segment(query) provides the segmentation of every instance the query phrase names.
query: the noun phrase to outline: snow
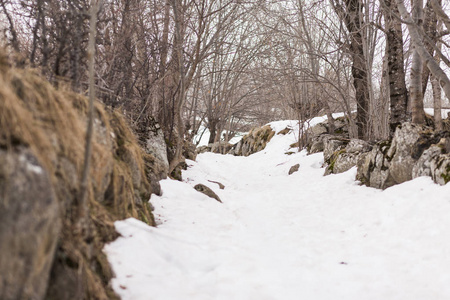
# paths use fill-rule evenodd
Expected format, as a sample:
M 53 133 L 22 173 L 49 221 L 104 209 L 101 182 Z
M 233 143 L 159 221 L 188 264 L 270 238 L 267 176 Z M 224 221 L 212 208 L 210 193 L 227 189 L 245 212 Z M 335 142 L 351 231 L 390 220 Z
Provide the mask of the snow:
M 441 112 L 441 117 L 444 119 L 446 119 L 448 116 L 449 111 L 450 113 L 450 109 L 442 109 Z M 434 116 L 434 109 L 432 108 L 425 108 L 425 113 L 430 114 L 428 115 Z
M 193 141 L 196 145 L 198 141 L 198 147 L 203 146 L 207 146 L 209 141 L 210 135 L 210 133 L 208 129 L 203 126 L 201 126 L 198 131 L 198 134 L 194 136 Z M 234 137 L 230 139 L 228 143 L 233 144 L 235 144 L 239 142 L 246 133 L 238 132 L 237 132 Z
M 132 218 L 114 223 L 122 236 L 104 248 L 117 277 L 112 281 L 113 288 L 122 298 L 135 300 L 154 299 L 168 300 L 175 299 L 347 299 L 351 300 L 432 299 L 450 299 L 450 241 L 448 237 L 450 229 L 450 185 L 440 186 L 433 183 L 430 178 L 421 177 L 383 191 L 359 185 L 355 180 L 356 168 L 342 174 L 324 176 L 322 153 L 307 155 L 304 151 L 290 155 L 285 154 L 298 135 L 295 130 L 289 135 L 275 135 L 264 150 L 248 157 L 238 157 L 208 153 L 199 155 L 196 162 L 188 161 L 189 169 L 183 173 L 184 182 L 161 180 L 162 197 L 152 196 L 158 227 L 152 228 Z M 194 190 L 192 186 L 200 182 L 213 189 L 224 203 L 218 202 Z M 296 130 L 298 126 L 295 120 L 270 123 L 277 132 L 289 125 Z M 300 170 L 288 177 L 288 169 L 299 162 Z M 208 180 L 218 181 L 225 185 L 224 191 Z

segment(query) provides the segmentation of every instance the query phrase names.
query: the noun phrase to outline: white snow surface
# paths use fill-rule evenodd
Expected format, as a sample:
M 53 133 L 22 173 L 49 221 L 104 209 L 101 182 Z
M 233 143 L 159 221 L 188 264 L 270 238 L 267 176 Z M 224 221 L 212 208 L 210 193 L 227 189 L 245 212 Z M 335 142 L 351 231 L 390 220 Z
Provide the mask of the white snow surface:
M 297 131 L 287 135 L 275 135 L 264 150 L 248 157 L 238 157 L 208 153 L 199 155 L 196 162 L 188 161 L 189 169 L 183 173 L 184 182 L 161 180 L 163 196 L 151 198 L 158 227 L 154 228 L 134 219 L 115 222 L 117 230 L 123 236 L 104 247 L 116 276 L 111 283 L 114 289 L 124 300 L 219 299 L 266 300 L 273 299 L 314 299 L 381 300 L 450 299 L 450 185 L 442 186 L 434 184 L 430 178 L 422 177 L 387 189 L 383 191 L 359 185 L 355 180 L 356 168 L 342 174 L 324 176 L 322 153 L 307 155 L 304 151 L 290 155 L 284 154 L 296 139 Z M 213 189 L 221 199 L 223 204 L 194 190 L 192 186 L 200 182 Z M 297 125 L 296 120 L 270 123 L 277 132 L 289 125 L 295 129 Z M 300 170 L 288 177 L 288 169 L 299 162 Z M 218 181 L 225 185 L 224 191 L 208 180 Z
M 196 145 L 198 141 L 198 146 L 206 146 L 209 144 L 210 132 L 208 129 L 203 126 L 201 126 L 197 135 L 195 135 L 193 141 Z M 246 133 L 238 132 L 237 132 L 235 136 L 228 141 L 228 143 L 233 144 L 235 144 L 239 142 Z

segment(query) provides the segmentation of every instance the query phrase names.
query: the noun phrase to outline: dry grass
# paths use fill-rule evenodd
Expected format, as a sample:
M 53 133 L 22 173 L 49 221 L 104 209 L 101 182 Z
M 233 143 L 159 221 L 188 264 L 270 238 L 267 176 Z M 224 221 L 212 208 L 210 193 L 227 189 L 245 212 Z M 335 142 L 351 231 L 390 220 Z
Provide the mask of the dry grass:
M 11 68 L 5 55 L 0 53 L 0 147 L 12 152 L 19 147 L 29 147 L 41 164 L 50 174 L 61 205 L 63 227 L 53 270 L 75 270 L 79 280 L 81 291 L 85 299 L 115 299 L 114 292 L 107 286 L 112 274 L 102 249 L 104 244 L 116 238 L 113 221 L 129 217 L 134 217 L 153 225 L 153 218 L 147 202 L 151 193 L 147 166 L 154 158 L 143 152 L 123 117 L 117 112 L 106 111 L 100 103 L 96 103 L 96 116 L 92 163 L 89 192 L 90 217 L 87 224 L 88 232 L 80 233 L 74 230 L 74 218 L 77 204 L 78 186 L 83 163 L 87 102 L 85 97 L 65 90 L 61 87 L 57 90 L 50 84 L 41 78 L 36 70 L 30 69 L 19 70 Z M 50 292 L 59 289 L 50 282 Z M 64 274 L 51 274 L 53 279 Z M 56 268 L 56 264 L 62 264 L 64 268 Z M 53 299 L 57 296 L 48 295 L 49 299 Z

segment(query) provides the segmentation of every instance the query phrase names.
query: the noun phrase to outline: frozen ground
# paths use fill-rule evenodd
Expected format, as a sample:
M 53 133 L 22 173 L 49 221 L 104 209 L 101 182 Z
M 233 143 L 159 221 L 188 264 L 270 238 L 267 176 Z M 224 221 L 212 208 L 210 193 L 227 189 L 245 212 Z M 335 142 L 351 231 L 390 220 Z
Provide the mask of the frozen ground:
M 124 299 L 134 300 L 209 299 L 252 299 L 256 300 L 275 299 L 379 300 L 450 299 L 450 185 L 440 186 L 433 184 L 431 179 L 423 177 L 382 191 L 361 186 L 354 180 L 356 169 L 340 174 L 323 177 L 322 154 L 307 155 L 303 152 L 290 155 L 284 154 L 295 140 L 296 133 L 287 136 L 275 135 L 265 150 L 248 157 L 237 157 L 207 153 L 198 156 L 197 162 L 189 161 L 189 169 L 183 173 L 184 182 L 162 180 L 163 197 L 151 196 L 159 227 L 153 228 L 133 219 L 117 222 L 116 227 L 123 236 L 107 246 L 105 250 L 117 276 L 112 283 L 114 290 Z M 193 186 L 198 183 L 208 185 L 221 197 L 222 204 L 194 190 Z M 281 130 L 289 123 L 295 128 L 295 122 L 284 121 L 271 124 L 277 130 Z M 301 164 L 299 171 L 288 176 L 289 167 L 297 163 Z M 225 185 L 225 190 L 206 180 L 218 181 Z

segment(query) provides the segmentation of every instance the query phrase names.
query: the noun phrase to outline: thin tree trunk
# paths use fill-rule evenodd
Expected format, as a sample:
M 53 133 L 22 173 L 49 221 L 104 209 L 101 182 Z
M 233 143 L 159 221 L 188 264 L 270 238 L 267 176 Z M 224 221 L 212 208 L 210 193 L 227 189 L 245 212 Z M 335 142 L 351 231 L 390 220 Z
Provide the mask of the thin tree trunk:
M 432 75 L 430 80 L 431 82 L 433 94 L 434 112 L 435 131 L 439 131 L 443 130 L 442 116 L 441 111 L 442 102 L 441 97 L 441 88 L 438 81 L 436 77 Z M 435 57 L 437 63 L 439 64 L 440 60 L 439 56 L 437 54 Z M 440 50 L 443 44 L 439 42 L 437 45 L 438 49 Z
M 89 85 L 89 99 L 88 120 L 88 124 L 86 132 L 85 149 L 84 163 L 80 187 L 80 192 L 78 212 L 78 216 L 79 224 L 82 224 L 83 220 L 87 217 L 89 209 L 87 200 L 88 192 L 89 174 L 91 159 L 92 147 L 94 115 L 95 82 L 94 78 L 95 52 L 96 27 L 97 19 L 98 4 L 97 0 L 91 0 L 90 25 L 88 48 Z
M 172 5 L 174 13 L 175 23 L 175 48 L 178 64 L 179 79 L 180 87 L 178 93 L 176 96 L 174 108 L 174 113 L 176 120 L 177 131 L 176 142 L 176 147 L 174 156 L 169 165 L 169 175 L 173 171 L 182 160 L 182 153 L 184 132 L 184 128 L 182 116 L 182 109 L 185 97 L 185 80 L 183 56 L 182 46 L 183 46 L 182 26 L 182 22 L 180 13 L 179 9 L 182 9 L 180 4 L 176 3 L 180 0 L 172 0 Z
M 412 108 L 412 122 L 421 125 L 425 124 L 425 118 L 423 100 L 422 85 L 422 81 L 423 63 L 416 46 L 414 43 L 412 43 L 413 53 L 411 69 L 410 80 L 411 110 Z M 414 21 L 416 26 L 422 27 L 423 21 L 423 0 L 413 0 L 412 5 L 412 17 Z
M 431 75 L 431 82 L 433 94 L 434 108 L 434 117 L 435 127 L 436 131 L 440 131 L 443 130 L 442 118 L 441 107 L 441 88 L 438 81 L 435 76 Z
M 425 46 L 427 51 L 432 55 L 433 55 L 434 50 L 433 46 L 437 43 L 437 16 L 432 9 L 431 0 L 428 0 L 425 7 L 424 12 L 424 16 L 423 27 L 425 34 L 430 38 L 424 41 Z M 428 68 L 423 68 L 422 79 L 422 93 L 424 97 L 426 91 L 429 75 L 430 77 L 430 72 Z M 440 5 L 442 0 L 438 0 L 438 4 Z

